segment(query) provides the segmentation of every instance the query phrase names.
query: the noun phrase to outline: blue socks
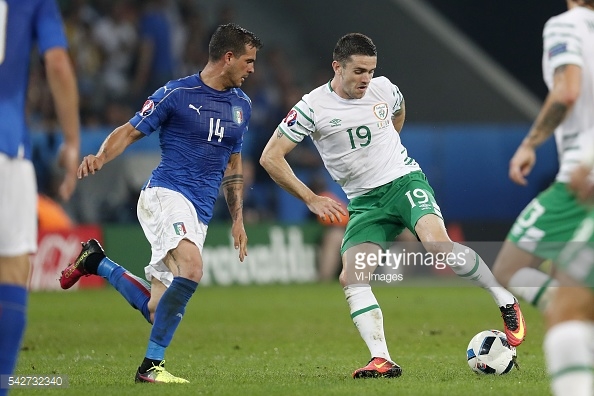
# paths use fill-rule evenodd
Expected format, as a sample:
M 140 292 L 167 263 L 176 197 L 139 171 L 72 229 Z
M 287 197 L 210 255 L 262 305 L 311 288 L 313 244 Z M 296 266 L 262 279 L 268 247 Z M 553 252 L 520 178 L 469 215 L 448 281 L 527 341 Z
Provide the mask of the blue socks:
M 165 349 L 170 343 L 177 328 L 183 317 L 187 303 L 198 287 L 198 283 L 186 278 L 179 277 L 175 277 L 170 285 L 161 298 L 157 307 L 155 314 L 154 321 L 147 350 L 146 358 L 157 360 L 164 360 Z
M 160 300 L 154 315 L 154 321 L 147 349 L 146 358 L 158 361 L 163 360 L 166 347 L 170 344 L 174 334 L 185 313 L 185 307 L 197 288 L 198 283 L 183 277 L 175 277 L 169 287 L 164 293 Z M 105 279 L 129 302 L 131 306 L 140 311 L 150 324 L 150 314 L 148 308 L 148 303 L 150 299 L 150 286 L 143 280 L 135 276 L 110 259 L 106 257 L 98 264 L 97 274 Z
M 13 374 L 26 325 L 27 305 L 27 289 L 21 286 L 8 284 L 0 284 L 0 375 L 6 375 Z M 0 388 L 0 395 L 6 394 L 7 390 Z
M 97 274 L 105 279 L 129 302 L 131 306 L 140 311 L 147 321 L 151 324 L 150 315 L 148 308 L 148 304 L 150 297 L 150 285 L 144 280 L 132 274 L 128 271 L 105 256 L 98 265 Z

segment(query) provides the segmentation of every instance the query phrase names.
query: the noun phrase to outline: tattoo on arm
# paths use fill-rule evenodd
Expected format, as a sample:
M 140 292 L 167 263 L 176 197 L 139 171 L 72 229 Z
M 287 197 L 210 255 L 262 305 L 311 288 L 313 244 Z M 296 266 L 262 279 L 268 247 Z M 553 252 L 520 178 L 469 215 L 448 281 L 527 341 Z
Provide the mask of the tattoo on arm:
M 526 138 L 530 141 L 537 141 L 550 136 L 561 123 L 567 114 L 568 106 L 562 103 L 554 102 L 544 114 L 541 118 L 536 121 L 534 127 Z
M 277 139 L 281 139 L 283 135 L 283 132 L 279 129 L 281 128 L 278 128 L 276 133 Z
M 233 220 L 236 220 L 241 213 L 243 208 L 243 187 L 244 183 L 242 174 L 235 174 L 223 178 L 222 186 L 223 190 L 227 203 L 229 211 Z

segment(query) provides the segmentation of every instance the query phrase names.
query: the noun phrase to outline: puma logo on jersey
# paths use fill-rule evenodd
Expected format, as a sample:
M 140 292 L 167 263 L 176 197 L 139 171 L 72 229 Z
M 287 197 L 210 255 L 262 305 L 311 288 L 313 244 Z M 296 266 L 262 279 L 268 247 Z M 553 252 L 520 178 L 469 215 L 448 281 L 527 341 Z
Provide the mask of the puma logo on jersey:
M 199 116 L 200 114 L 200 110 L 202 107 L 203 106 L 199 106 L 197 109 L 194 105 L 190 104 L 189 103 L 189 108 L 195 110 L 198 114 Z

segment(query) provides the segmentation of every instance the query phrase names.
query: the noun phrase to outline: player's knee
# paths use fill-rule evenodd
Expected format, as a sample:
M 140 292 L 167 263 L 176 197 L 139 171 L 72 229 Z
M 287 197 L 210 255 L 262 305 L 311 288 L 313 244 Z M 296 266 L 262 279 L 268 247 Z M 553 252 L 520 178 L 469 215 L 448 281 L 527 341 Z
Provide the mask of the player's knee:
M 434 255 L 441 254 L 447 254 L 452 252 L 453 247 L 453 243 L 449 242 L 427 241 L 422 241 L 423 245 L 427 252 Z
M 203 275 L 203 269 L 201 264 L 199 265 L 193 265 L 189 266 L 186 270 L 182 272 L 182 276 L 195 282 L 199 283 Z

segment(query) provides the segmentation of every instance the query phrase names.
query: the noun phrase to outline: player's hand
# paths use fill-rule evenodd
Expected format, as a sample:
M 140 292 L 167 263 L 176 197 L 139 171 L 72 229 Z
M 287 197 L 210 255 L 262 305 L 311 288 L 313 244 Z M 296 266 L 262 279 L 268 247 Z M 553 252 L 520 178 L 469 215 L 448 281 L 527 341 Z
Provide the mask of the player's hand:
M 310 201 L 306 203 L 309 210 L 321 218 L 322 221 L 326 221 L 327 218 L 331 223 L 340 223 L 340 216 L 347 216 L 348 214 L 342 205 L 338 202 L 328 197 L 317 195 L 315 195 Z
M 75 145 L 64 142 L 60 147 L 58 155 L 58 163 L 65 171 L 63 180 L 58 188 L 58 193 L 61 199 L 67 202 L 75 191 L 77 180 L 77 169 L 79 158 L 79 148 Z
M 524 145 L 520 145 L 510 161 L 509 170 L 509 176 L 511 180 L 517 184 L 524 186 L 528 184 L 526 178 L 530 173 L 536 162 L 536 154 L 534 148 Z
M 247 244 L 248 240 L 247 235 L 245 231 L 243 221 L 238 220 L 233 223 L 231 231 L 234 242 L 234 248 L 239 250 L 239 258 L 242 263 L 247 255 Z
M 90 174 L 95 174 L 95 172 L 100 170 L 103 166 L 105 162 L 103 156 L 88 155 L 83 158 L 83 160 L 80 165 L 79 164 L 77 175 L 79 179 L 86 177 Z
M 591 176 L 592 168 L 584 165 L 580 165 L 572 172 L 570 181 L 569 188 L 575 192 L 579 200 L 583 202 L 592 203 L 594 202 L 594 183 Z

